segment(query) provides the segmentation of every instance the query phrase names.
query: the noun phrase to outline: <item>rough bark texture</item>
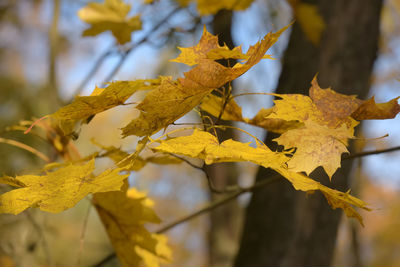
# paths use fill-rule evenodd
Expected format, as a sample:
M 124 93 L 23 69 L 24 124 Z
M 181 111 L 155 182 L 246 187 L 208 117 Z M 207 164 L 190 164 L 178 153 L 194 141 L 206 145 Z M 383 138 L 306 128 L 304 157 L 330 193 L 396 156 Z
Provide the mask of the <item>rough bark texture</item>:
M 357 94 L 361 99 L 367 95 L 370 84 L 370 78 L 375 58 L 377 53 L 381 0 L 335 0 L 304 1 L 317 6 L 327 25 L 318 48 L 310 43 L 297 23 L 293 27 L 288 47 L 284 57 L 277 93 L 300 93 L 307 94 L 313 76 L 318 73 L 318 80 L 322 88 L 330 87 L 339 92 L 349 94 Z M 337 210 L 331 210 L 323 196 L 319 193 L 308 196 L 301 192 L 296 192 L 288 182 L 283 180 L 255 192 L 247 209 L 240 249 L 236 259 L 235 266 L 296 267 L 330 266 L 332 259 L 341 212 Z M 351 169 L 351 162 L 347 161 L 342 163 L 342 167 L 334 176 L 331 184 L 320 169 L 315 170 L 312 177 L 339 190 L 347 190 L 349 173 Z M 261 168 L 257 175 L 256 180 L 268 179 L 272 171 Z M 268 134 L 265 142 L 273 146 L 272 140 L 273 134 Z
M 210 213 L 209 249 L 209 267 L 228 267 L 232 266 L 235 254 L 237 250 L 239 235 L 243 214 L 243 210 L 235 200 L 233 202 Z M 233 163 L 225 163 L 212 165 L 208 167 L 208 171 L 215 184 L 216 188 L 221 189 L 233 184 L 237 184 L 238 176 L 237 166 Z M 234 48 L 231 31 L 232 25 L 232 11 L 222 10 L 214 16 L 213 25 L 213 33 L 219 36 L 220 45 L 226 44 L 230 48 Z M 217 130 L 220 141 L 233 138 L 233 131 L 230 127 L 223 131 Z M 212 201 L 216 201 L 225 196 L 216 194 L 210 193 L 210 197 Z M 229 62 L 225 60 L 219 63 L 232 66 L 235 62 L 231 59 Z

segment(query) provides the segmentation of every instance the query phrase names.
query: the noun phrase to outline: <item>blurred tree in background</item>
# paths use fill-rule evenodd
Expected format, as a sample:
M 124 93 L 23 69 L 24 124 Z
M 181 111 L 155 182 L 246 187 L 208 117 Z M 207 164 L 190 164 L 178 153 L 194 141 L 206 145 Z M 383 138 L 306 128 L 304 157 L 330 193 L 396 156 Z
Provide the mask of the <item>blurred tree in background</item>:
M 323 88 L 330 87 L 344 94 L 355 94 L 365 100 L 372 85 L 373 94 L 383 102 L 399 94 L 398 85 L 400 58 L 399 36 L 400 22 L 400 0 L 391 0 L 384 3 L 379 0 L 358 1 L 296 0 L 281 1 L 275 0 L 237 1 L 237 8 L 232 8 L 232 1 L 124 1 L 132 6 L 129 15 L 141 14 L 142 30 L 135 31 L 125 43 L 119 45 L 110 32 L 93 37 L 80 36 L 89 26 L 78 19 L 77 12 L 90 2 L 79 0 L 4 0 L 0 5 L 0 140 L 0 174 L 19 175 L 39 169 L 46 161 L 26 150 L 24 144 L 44 153 L 49 161 L 59 160 L 59 155 L 48 141 L 54 142 L 53 136 L 24 135 L 23 131 L 36 119 L 53 112 L 71 101 L 76 94 L 89 95 L 96 86 L 103 87 L 105 83 L 114 80 L 131 80 L 168 75 L 175 77 L 188 69 L 168 61 L 179 53 L 176 47 L 194 46 L 198 41 L 204 25 L 231 49 L 236 46 L 253 44 L 270 31 L 276 31 L 295 19 L 295 23 L 269 52 L 278 60 L 261 63 L 231 85 L 236 95 L 245 89 L 262 92 L 292 93 L 306 94 L 311 80 L 316 73 Z M 321 194 L 307 195 L 296 191 L 284 180 L 255 191 L 249 200 L 248 195 L 236 199 L 168 232 L 170 246 L 175 254 L 170 266 L 396 266 L 400 263 L 398 227 L 399 193 L 398 180 L 378 180 L 368 168 L 375 161 L 378 169 L 384 169 L 388 160 L 396 162 L 398 151 L 367 161 L 357 159 L 358 167 L 347 160 L 332 180 L 317 178 L 324 184 L 345 191 L 350 187 L 376 210 L 365 215 L 365 229 L 341 217 L 342 211 L 331 210 Z M 83 199 L 76 208 L 56 215 L 29 210 L 17 215 L 0 215 L 0 266 L 119 266 L 99 218 L 91 209 L 90 201 Z M 167 166 L 149 164 L 138 172 L 130 175 L 130 184 L 147 192 L 155 202 L 155 209 L 164 222 L 172 222 L 200 208 L 207 201 L 221 201 L 225 197 L 210 190 L 202 172 L 184 164 Z M 74 143 L 83 157 L 98 150 L 91 138 L 104 145 L 134 149 L 138 137 L 120 138 L 119 128 L 127 124 L 136 113 L 122 106 L 97 115 L 76 134 L 80 136 Z M 245 186 L 272 176 L 272 171 L 246 164 L 224 163 L 208 167 L 209 176 L 218 190 L 235 183 Z M 397 146 L 400 130 L 392 127 L 397 122 L 391 121 L 392 126 L 367 123 L 357 136 L 375 137 L 385 135 L 390 128 L 391 139 L 373 141 L 354 141 L 352 153 Z M 271 97 L 247 96 L 237 101 L 247 107 L 244 113 L 254 115 L 260 107 L 271 107 Z M 247 137 L 226 129 L 219 134 L 221 141 L 232 138 L 248 141 Z M 192 112 L 177 122 L 194 121 L 198 115 Z M 112 162 L 108 159 L 100 159 L 101 169 L 106 169 Z M 271 140 L 277 136 L 269 132 L 264 142 L 273 146 Z M 265 132 L 246 125 L 261 139 Z M 225 66 L 234 65 L 234 61 L 221 61 Z M 322 171 L 318 169 L 314 177 L 322 177 Z M 392 175 L 399 170 L 391 168 Z M 0 191 L 7 190 L 0 184 Z

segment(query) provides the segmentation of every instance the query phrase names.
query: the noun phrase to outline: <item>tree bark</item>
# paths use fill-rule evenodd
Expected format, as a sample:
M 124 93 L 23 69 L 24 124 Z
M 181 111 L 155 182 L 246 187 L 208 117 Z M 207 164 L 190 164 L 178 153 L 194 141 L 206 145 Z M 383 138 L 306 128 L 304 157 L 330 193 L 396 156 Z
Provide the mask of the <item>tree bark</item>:
M 326 25 L 320 44 L 316 47 L 307 39 L 298 23 L 293 25 L 288 47 L 285 53 L 282 71 L 276 93 L 298 93 L 307 94 L 313 76 L 318 73 L 318 80 L 321 88 L 331 87 L 340 93 L 355 94 L 362 98 L 366 97 L 370 86 L 370 79 L 377 52 L 378 42 L 381 0 L 355 0 L 351 1 L 341 0 L 314 0 L 305 2 L 316 5 Z M 255 192 L 247 209 L 240 249 L 236 259 L 235 266 L 239 267 L 243 266 L 304 267 L 330 266 L 332 260 L 341 211 L 331 209 L 327 203 L 326 199 L 319 193 L 307 196 L 302 192 L 296 192 L 287 180 L 283 180 Z M 319 168 L 313 172 L 312 177 L 329 186 L 343 191 L 348 189 L 348 179 L 351 168 L 351 161 L 345 161 L 334 176 L 331 183 Z M 266 179 L 274 173 L 270 169 L 260 168 L 256 180 Z M 268 133 L 266 139 L 267 144 L 274 146 L 271 141 L 276 135 Z
M 239 205 L 237 201 L 234 201 L 221 208 L 210 213 L 209 248 L 209 267 L 228 267 L 232 266 L 235 254 L 237 250 L 239 237 L 240 228 L 243 216 L 243 210 Z M 235 163 L 224 163 L 220 164 L 215 164 L 207 167 L 209 174 L 217 189 L 222 189 L 228 186 L 237 184 L 238 180 L 238 171 Z M 231 50 L 234 46 L 232 35 L 232 11 L 228 10 L 221 10 L 215 15 L 212 23 L 213 33 L 218 35 L 220 45 L 226 44 Z M 221 141 L 233 138 L 233 129 L 229 128 L 222 131 L 217 129 L 218 136 Z M 235 60 L 221 60 L 220 63 L 226 66 L 234 66 Z M 210 197 L 211 201 L 216 201 L 225 195 L 214 194 L 210 191 Z M 229 122 L 224 123 L 229 125 Z

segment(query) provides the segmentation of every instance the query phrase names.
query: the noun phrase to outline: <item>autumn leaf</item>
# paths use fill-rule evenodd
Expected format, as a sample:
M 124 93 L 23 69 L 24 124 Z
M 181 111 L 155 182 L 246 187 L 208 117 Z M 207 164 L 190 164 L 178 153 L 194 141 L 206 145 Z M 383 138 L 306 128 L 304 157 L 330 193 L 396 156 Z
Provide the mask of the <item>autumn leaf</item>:
M 329 205 L 334 209 L 338 208 L 342 209 L 345 213 L 347 217 L 351 217 L 356 218 L 363 226 L 363 220 L 361 216 L 352 206 L 358 207 L 368 211 L 370 210 L 365 202 L 349 194 L 348 192 L 344 193 L 330 188 L 325 186 L 314 180 L 300 173 L 292 172 L 282 169 L 278 169 L 280 170 L 275 170 L 278 172 L 292 183 L 293 187 L 297 190 L 300 190 L 308 193 L 312 193 L 317 190 L 321 191 L 327 200 Z
M 135 119 L 122 129 L 124 137 L 131 135 L 142 136 L 151 135 L 164 128 L 187 113 L 199 104 L 203 98 L 214 90 L 237 78 L 248 70 L 262 59 L 269 48 L 275 43 L 282 32 L 287 29 L 288 26 L 275 33 L 268 33 L 261 41 L 250 47 L 246 54 L 247 59 L 244 63 L 239 62 L 232 67 L 226 67 L 213 60 L 206 58 L 195 58 L 196 66 L 192 69 L 184 74 L 185 77 L 174 81 L 170 78 L 166 77 L 162 78 L 160 86 L 147 94 L 145 99 L 136 107 L 141 111 L 139 117 Z M 203 41 L 205 48 L 197 47 L 196 51 L 206 51 L 209 47 L 209 42 Z M 206 30 L 203 34 L 209 36 Z M 187 62 L 187 59 L 182 60 Z
M 324 125 L 319 124 L 310 120 L 304 121 L 304 126 L 296 129 L 292 129 L 283 133 L 280 137 L 274 139 L 278 144 L 282 145 L 286 148 L 296 147 L 297 149 L 294 155 L 287 163 L 289 171 L 299 172 L 304 171 L 308 175 L 319 166 L 322 166 L 330 178 L 341 165 L 341 153 L 348 153 L 347 147 L 347 139 L 353 137 L 353 128 L 347 128 L 344 123 L 340 128 L 330 128 Z
M 288 0 L 289 4 L 292 6 L 295 17 L 304 33 L 307 38 L 313 45 L 317 46 L 320 42 L 322 34 L 326 27 L 323 17 L 321 16 L 317 6 L 313 4 L 304 3 L 300 0 Z
M 259 145 L 255 148 L 243 143 L 232 140 L 227 140 L 219 144 L 217 138 L 208 132 L 201 131 L 196 129 L 192 135 L 173 138 L 165 140 L 160 140 L 160 145 L 154 148 L 155 151 L 182 155 L 194 158 L 202 159 L 208 164 L 223 162 L 233 162 L 248 161 L 262 166 L 266 168 L 272 168 L 291 182 L 296 190 L 311 192 L 318 190 L 324 194 L 332 208 L 340 208 L 344 210 L 348 216 L 357 218 L 362 224 L 362 218 L 354 209 L 351 205 L 369 210 L 364 202 L 348 194 L 329 188 L 302 174 L 293 171 L 286 167 L 286 162 L 291 159 L 283 153 L 274 152 L 264 145 Z
M 222 120 L 229 120 L 247 123 L 252 125 L 257 126 L 276 133 L 282 133 L 292 129 L 298 128 L 304 124 L 298 122 L 294 120 L 290 121 L 286 121 L 281 119 L 273 118 L 267 118 L 267 116 L 271 114 L 273 110 L 272 108 L 266 109 L 262 108 L 252 119 L 246 118 L 242 116 L 242 108 L 238 105 L 234 99 L 229 99 L 228 103 L 226 104 L 221 117 Z M 222 98 L 212 94 L 209 94 L 202 102 L 200 108 L 213 116 L 218 118 L 224 104 L 224 100 Z
M 232 10 L 238 11 L 247 9 L 252 3 L 255 0 L 234 0 L 236 1 L 228 0 L 176 0 L 176 2 L 178 2 L 181 7 L 187 7 L 188 4 L 191 3 L 195 2 L 197 5 L 197 7 L 199 14 L 203 16 L 208 15 L 215 15 L 218 11 L 223 9 Z
M 101 148 L 106 153 L 102 153 L 101 156 L 110 158 L 118 167 L 128 171 L 138 171 L 140 170 L 149 163 L 152 163 L 161 165 L 178 164 L 183 161 L 177 158 L 167 155 L 158 155 L 152 156 L 145 158 L 138 156 L 133 159 L 134 160 L 128 161 L 126 160 L 130 154 L 114 146 L 104 146 L 100 144 L 93 140 L 92 139 L 92 143 L 93 143 Z
M 81 20 L 91 25 L 91 27 L 85 30 L 82 35 L 85 36 L 95 36 L 106 31 L 111 31 L 114 36 L 120 44 L 122 44 L 131 41 L 131 34 L 133 31 L 140 30 L 142 26 L 141 23 L 140 16 L 127 17 L 131 8 L 130 5 L 126 4 L 121 0 L 105 0 L 105 3 L 98 3 L 92 2 L 78 11 L 78 15 Z
M 93 195 L 93 202 L 106 229 L 109 237 L 117 255 L 123 266 L 132 267 L 139 266 L 142 261 L 149 267 L 158 266 L 159 260 L 171 261 L 171 255 L 164 236 L 151 234 L 143 225 L 147 223 L 160 223 L 160 220 L 152 208 L 152 201 L 148 199 L 144 193 L 140 192 L 133 188 L 128 190 L 128 185 L 126 182 L 122 191 L 116 192 L 98 193 Z
M 243 54 L 240 46 L 232 49 L 229 49 L 226 44 L 224 46 L 220 46 L 218 41 L 218 37 L 209 33 L 204 26 L 203 30 L 203 34 L 198 44 L 195 46 L 187 48 L 177 47 L 181 51 L 180 55 L 176 58 L 169 61 L 181 63 L 191 66 L 195 65 L 200 63 L 201 59 L 209 59 L 213 60 L 228 59 L 236 59 L 240 60 L 244 59 L 247 60 L 250 56 L 246 54 Z M 263 56 L 263 58 L 272 58 L 269 56 Z
M 133 95 L 136 92 L 140 90 L 151 90 L 161 81 L 157 79 L 152 80 L 121 81 L 119 81 L 110 83 L 105 89 L 96 88 L 93 94 L 89 96 L 77 96 L 72 103 L 61 108 L 56 112 L 51 115 L 51 117 L 55 118 L 58 122 L 65 135 L 69 135 L 73 132 L 75 125 L 79 122 L 83 122 L 89 117 L 119 105 L 123 105 L 127 99 Z
M 61 212 L 74 206 L 87 195 L 92 193 L 114 191 L 120 190 L 123 184 L 123 180 L 129 175 L 119 175 L 120 169 L 108 170 L 95 177 L 91 174 L 94 169 L 94 159 L 83 165 L 75 165 L 71 164 L 67 166 L 41 176 L 33 175 L 16 176 L 15 180 L 15 184 L 21 187 L 0 195 L 0 213 L 5 213 L 18 214 L 30 207 L 37 207 L 44 211 L 55 213 Z
M 318 166 L 322 166 L 325 170 L 330 178 L 340 166 L 340 157 L 342 153 L 348 152 L 346 148 L 348 139 L 353 137 L 354 127 L 359 124 L 354 118 L 368 118 L 379 117 L 392 118 L 400 111 L 400 107 L 397 102 L 397 98 L 383 104 L 375 104 L 373 98 L 369 100 L 365 101 L 356 98 L 356 96 L 350 96 L 337 93 L 330 89 L 321 89 L 318 84 L 316 78 L 314 78 L 309 93 L 311 97 L 295 94 L 274 94 L 281 99 L 274 100 L 275 105 L 267 118 L 281 119 L 287 121 L 295 120 L 304 124 L 301 128 L 291 129 L 283 133 L 281 137 L 275 139 L 278 143 L 288 149 L 296 147 L 297 149 L 291 160 L 288 161 L 289 168 L 297 172 L 304 171 L 308 174 Z
M 216 118 L 218 118 L 221 112 L 222 112 L 221 120 L 225 120 L 240 121 L 244 122 L 245 120 L 242 115 L 242 110 L 240 106 L 232 99 L 227 102 L 224 108 L 224 99 L 215 95 L 211 94 L 205 97 L 200 106 L 200 108 Z
M 395 118 L 400 111 L 400 106 L 398 102 L 399 97 L 393 99 L 386 103 L 380 103 L 376 104 L 373 96 L 372 98 L 364 102 L 350 115 L 354 118 L 358 120 L 375 119 L 390 119 Z

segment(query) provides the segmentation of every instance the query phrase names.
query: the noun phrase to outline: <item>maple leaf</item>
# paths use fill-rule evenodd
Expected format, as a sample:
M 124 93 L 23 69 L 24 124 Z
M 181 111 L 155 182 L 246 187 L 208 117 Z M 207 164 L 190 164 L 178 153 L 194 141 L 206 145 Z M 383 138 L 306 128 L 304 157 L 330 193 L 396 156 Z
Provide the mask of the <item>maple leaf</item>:
M 230 49 L 226 45 L 222 46 L 219 45 L 218 38 L 217 36 L 213 35 L 206 30 L 206 27 L 204 27 L 202 36 L 198 44 L 195 46 L 187 48 L 177 47 L 181 51 L 180 55 L 176 58 L 169 61 L 181 63 L 191 66 L 195 65 L 200 63 L 201 59 L 209 59 L 214 60 L 227 59 L 231 58 L 240 60 L 241 59 L 248 59 L 250 55 L 243 54 L 240 46 Z M 263 58 L 272 58 L 268 56 L 263 56 Z
M 279 137 L 273 140 L 287 148 L 297 147 L 295 154 L 287 163 L 289 170 L 296 172 L 305 171 L 308 175 L 319 166 L 322 166 L 330 178 L 341 164 L 341 153 L 348 153 L 347 147 L 347 139 L 353 136 L 353 128 L 347 128 L 344 124 L 339 128 L 331 128 L 308 120 L 304 122 L 304 126 L 296 129 L 292 129 L 284 133 Z
M 200 15 L 212 15 L 216 14 L 219 10 L 225 9 L 230 10 L 237 10 L 235 11 L 243 10 L 247 9 L 252 3 L 255 0 L 238 0 L 234 1 L 230 0 L 196 0 L 197 4 L 197 8 Z M 193 0 L 177 0 L 177 1 L 180 5 L 184 7 L 188 5 L 190 1 L 191 2 L 196 2 Z
M 159 141 L 160 145 L 154 148 L 155 151 L 177 154 L 205 160 L 206 164 L 222 162 L 231 162 L 248 161 L 262 166 L 266 168 L 272 168 L 291 182 L 295 189 L 307 192 L 311 192 L 318 190 L 324 194 L 332 208 L 342 208 L 348 216 L 357 218 L 362 225 L 362 218 L 354 209 L 351 205 L 368 210 L 364 202 L 348 194 L 329 188 L 306 176 L 291 170 L 286 167 L 286 163 L 290 158 L 283 153 L 274 152 L 264 145 L 259 145 L 255 148 L 249 146 L 249 145 L 229 139 L 220 144 L 215 136 L 209 133 L 195 129 L 192 135 L 173 138 Z
M 279 144 L 285 146 L 286 149 L 296 147 L 297 149 L 292 158 L 288 163 L 289 167 L 298 172 L 305 171 L 307 174 L 320 165 L 325 169 L 330 179 L 340 165 L 340 157 L 342 153 L 347 152 L 347 138 L 353 138 L 354 128 L 359 123 L 353 118 L 392 118 L 400 111 L 400 107 L 397 102 L 397 98 L 383 104 L 376 104 L 373 98 L 369 100 L 365 101 L 356 98 L 356 96 L 350 96 L 337 93 L 330 89 L 320 89 L 315 76 L 311 84 L 310 93 L 310 97 L 296 94 L 273 94 L 281 99 L 274 100 L 275 105 L 267 118 L 272 118 L 281 119 L 286 121 L 295 120 L 305 124 L 303 127 L 289 130 L 280 137 L 275 139 Z
M 126 181 L 122 191 L 116 192 L 98 193 L 93 195 L 93 203 L 97 210 L 101 220 L 106 228 L 109 237 L 117 255 L 123 266 L 127 266 L 132 267 L 139 266 L 142 261 L 149 266 L 158 266 L 157 264 L 151 265 L 150 264 L 158 263 L 162 259 L 168 261 L 171 259 L 170 251 L 165 241 L 166 237 L 152 234 L 144 227 L 144 223 L 160 223 L 160 220 L 152 208 L 152 201 L 148 199 L 144 193 L 140 192 L 133 188 L 128 190 L 128 184 Z
M 376 104 L 373 96 L 372 98 L 363 102 L 351 115 L 354 118 L 358 120 L 375 119 L 391 119 L 395 117 L 400 111 L 400 105 L 398 104 L 398 100 L 400 97 L 395 98 L 385 103 Z
M 261 41 L 250 47 L 246 54 L 247 60 L 243 63 L 238 63 L 231 67 L 226 67 L 209 58 L 196 58 L 197 65 L 192 69 L 184 74 L 185 78 L 180 78 L 176 81 L 172 81 L 171 78 L 166 77 L 162 78 L 161 84 L 155 89 L 147 94 L 145 99 L 136 107 L 141 111 L 139 117 L 135 119 L 122 129 L 124 137 L 131 135 L 142 136 L 151 135 L 170 124 L 184 115 L 200 103 L 203 98 L 214 90 L 235 79 L 243 74 L 262 59 L 269 48 L 275 43 L 282 32 L 287 29 L 289 25 L 275 33 L 268 33 Z M 209 42 L 203 42 L 206 48 L 197 47 L 197 51 L 206 51 L 209 47 Z M 206 31 L 204 35 L 209 35 Z
M 242 115 L 242 108 L 238 105 L 234 99 L 230 99 L 223 109 L 224 101 L 225 100 L 220 97 L 213 94 L 211 94 L 206 97 L 205 97 L 200 106 L 201 109 L 207 112 L 213 116 L 218 118 L 221 112 L 222 112 L 221 120 L 227 120 L 240 121 L 244 122 L 245 120 Z
M 148 80 L 124 81 L 111 82 L 106 88 L 96 88 L 92 95 L 88 96 L 76 96 L 73 102 L 61 108 L 56 112 L 50 115 L 58 121 L 59 121 L 59 125 L 65 135 L 70 135 L 74 130 L 75 125 L 79 122 L 83 122 L 88 118 L 94 115 L 122 104 L 137 91 L 142 90 L 151 90 L 161 81 L 158 79 Z
M 111 31 L 114 36 L 120 44 L 122 44 L 131 41 L 131 35 L 132 31 L 140 30 L 142 26 L 140 16 L 128 17 L 127 16 L 131 8 L 130 5 L 126 4 L 121 0 L 105 0 L 105 3 L 96 3 L 92 2 L 78 11 L 78 15 L 81 20 L 91 25 L 91 27 L 85 30 L 82 35 L 85 36 L 95 36 L 106 31 Z
M 227 104 L 226 104 L 221 117 L 222 120 L 229 120 L 242 122 L 257 126 L 276 133 L 282 133 L 292 129 L 298 128 L 304 124 L 298 122 L 294 120 L 290 121 L 274 118 L 267 118 L 267 116 L 271 114 L 273 110 L 272 108 L 266 109 L 262 108 L 252 119 L 246 118 L 242 116 L 242 110 L 240 106 L 233 100 L 235 99 L 230 99 Z M 223 98 L 210 94 L 202 101 L 201 105 L 201 109 L 207 112 L 215 117 L 219 117 L 219 115 L 222 110 L 224 103 Z
M 326 27 L 326 25 L 323 18 L 320 14 L 316 5 L 307 3 L 304 3 L 300 0 L 288 0 L 289 4 L 293 7 L 294 15 L 305 35 L 310 42 L 315 45 L 318 45 L 320 42 L 322 34 Z
M 33 175 L 16 176 L 14 185 L 20 185 L 20 188 L 15 189 L 0 195 L 0 213 L 6 213 L 17 214 L 30 207 L 37 207 L 44 211 L 55 213 L 63 211 L 72 207 L 88 194 L 99 192 L 117 191 L 121 188 L 128 175 L 119 175 L 120 169 L 108 170 L 97 176 L 93 176 L 92 172 L 94 168 L 94 159 L 83 165 L 75 165 L 71 164 L 67 166 L 41 176 Z
M 92 140 L 93 143 L 103 149 L 106 153 L 102 154 L 102 157 L 107 157 L 111 159 L 118 167 L 128 171 L 138 171 L 142 169 L 148 163 L 152 163 L 162 165 L 179 164 L 183 161 L 178 158 L 166 155 L 161 155 L 152 156 L 145 158 L 138 156 L 133 159 L 134 160 L 129 161 L 125 160 L 129 157 L 130 154 L 114 146 L 104 146 Z

